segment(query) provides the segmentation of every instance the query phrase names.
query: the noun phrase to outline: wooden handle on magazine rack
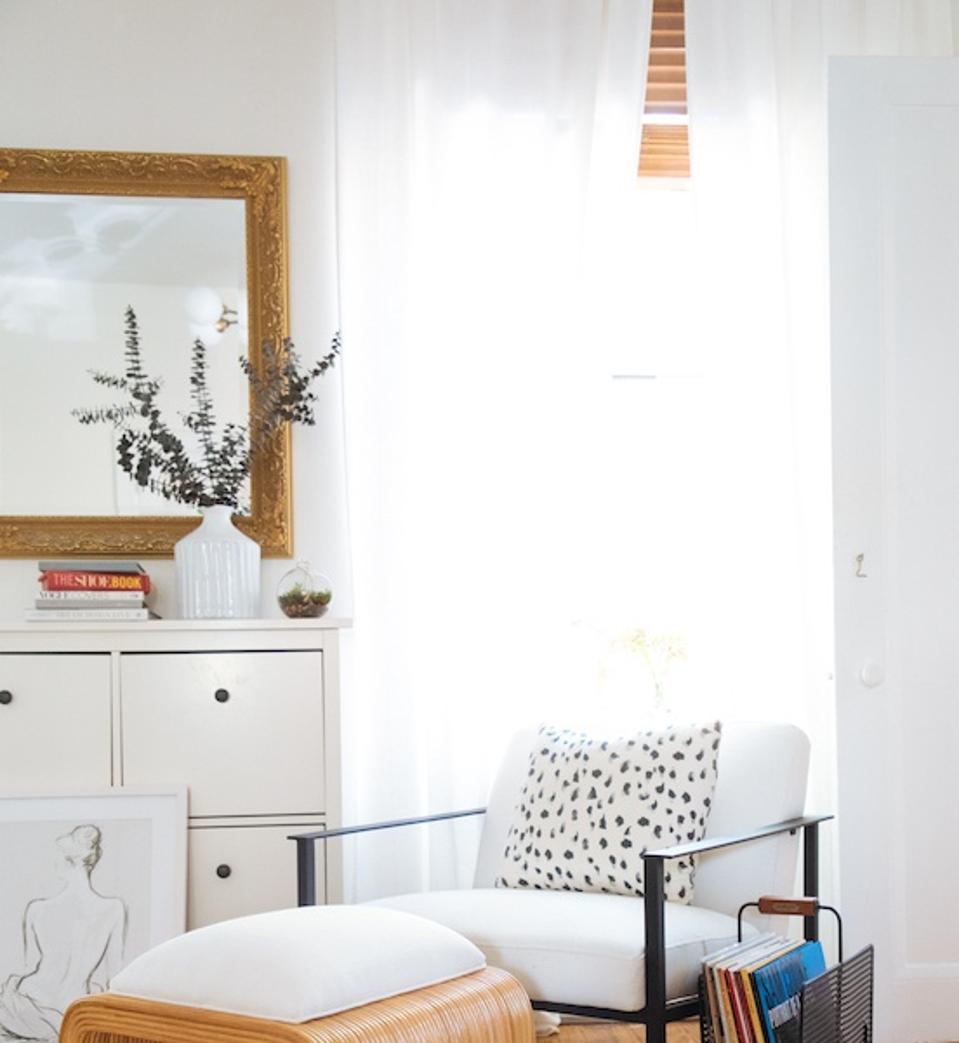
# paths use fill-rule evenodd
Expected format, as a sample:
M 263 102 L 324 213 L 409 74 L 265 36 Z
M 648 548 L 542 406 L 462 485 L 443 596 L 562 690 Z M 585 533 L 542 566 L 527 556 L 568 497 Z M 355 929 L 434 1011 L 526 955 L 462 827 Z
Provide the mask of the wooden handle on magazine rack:
M 773 896 L 761 896 L 757 902 L 760 914 L 770 915 L 800 916 L 804 917 L 816 915 L 820 907 L 817 897 L 790 898 Z
M 753 908 L 765 915 L 799 916 L 804 918 L 817 917 L 821 911 L 828 911 L 835 916 L 837 924 L 837 945 L 839 962 L 843 960 L 843 928 L 841 916 L 835 907 L 820 902 L 816 896 L 794 897 L 762 896 L 756 901 L 743 904 L 737 913 L 737 936 L 740 943 L 743 938 L 743 914 L 748 909 Z

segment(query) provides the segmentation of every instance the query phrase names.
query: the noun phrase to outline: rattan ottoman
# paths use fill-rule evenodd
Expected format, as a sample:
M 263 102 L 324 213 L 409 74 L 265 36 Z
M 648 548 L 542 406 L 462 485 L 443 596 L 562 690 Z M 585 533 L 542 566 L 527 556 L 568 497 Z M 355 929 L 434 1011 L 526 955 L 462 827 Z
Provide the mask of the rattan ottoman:
M 252 1043 L 259 1041 L 306 1041 L 330 1043 L 534 1043 L 531 1003 L 521 985 L 505 971 L 487 967 L 482 952 L 466 939 L 442 925 L 408 913 L 361 906 L 328 906 L 283 910 L 215 924 L 169 939 L 136 958 L 112 979 L 109 992 L 80 999 L 68 1008 L 61 1028 L 60 1043 Z
M 61 1028 L 60 1043 L 196 1043 L 296 1041 L 300 1043 L 498 1043 L 531 1043 L 535 1039 L 530 1001 L 519 983 L 504 971 L 488 967 L 473 974 L 301 1024 L 279 1022 L 108 994 L 80 999 L 69 1008 Z

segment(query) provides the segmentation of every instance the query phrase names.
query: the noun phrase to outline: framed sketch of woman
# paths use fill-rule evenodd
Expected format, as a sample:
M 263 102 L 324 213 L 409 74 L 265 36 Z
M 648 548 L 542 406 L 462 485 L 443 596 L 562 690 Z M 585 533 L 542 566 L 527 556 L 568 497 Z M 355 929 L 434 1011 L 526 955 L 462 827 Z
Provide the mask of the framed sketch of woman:
M 91 797 L 0 797 L 0 876 L 5 882 L 0 899 L 0 1040 L 56 1042 L 64 1012 L 75 998 L 106 990 L 113 975 L 140 952 L 184 929 L 185 794 L 119 791 Z M 57 816 L 85 805 L 96 814 L 78 822 L 36 819 L 38 811 Z

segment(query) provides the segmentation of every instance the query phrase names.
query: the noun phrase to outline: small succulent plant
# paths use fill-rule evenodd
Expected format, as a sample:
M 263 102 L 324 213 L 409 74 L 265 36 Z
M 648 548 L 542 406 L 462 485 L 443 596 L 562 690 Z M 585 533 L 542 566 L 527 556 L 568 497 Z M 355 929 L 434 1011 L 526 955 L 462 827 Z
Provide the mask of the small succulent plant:
M 314 618 L 324 614 L 332 598 L 332 592 L 328 590 L 308 590 L 301 584 L 297 583 L 278 596 L 278 602 L 285 615 L 290 618 Z

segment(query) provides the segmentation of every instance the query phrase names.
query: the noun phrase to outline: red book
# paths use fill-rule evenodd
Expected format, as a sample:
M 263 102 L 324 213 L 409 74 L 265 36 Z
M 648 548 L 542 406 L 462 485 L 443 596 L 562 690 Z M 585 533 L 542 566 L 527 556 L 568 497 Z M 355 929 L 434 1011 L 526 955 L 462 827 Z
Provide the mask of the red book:
M 149 576 L 145 573 L 115 573 L 63 570 L 65 571 L 46 571 L 41 573 L 40 580 L 41 588 L 46 591 L 125 591 L 149 593 L 151 588 Z
M 725 971 L 734 1020 L 735 1029 L 739 1043 L 750 1043 L 751 1038 L 748 1013 L 745 1009 L 745 1003 L 738 974 L 731 970 Z

